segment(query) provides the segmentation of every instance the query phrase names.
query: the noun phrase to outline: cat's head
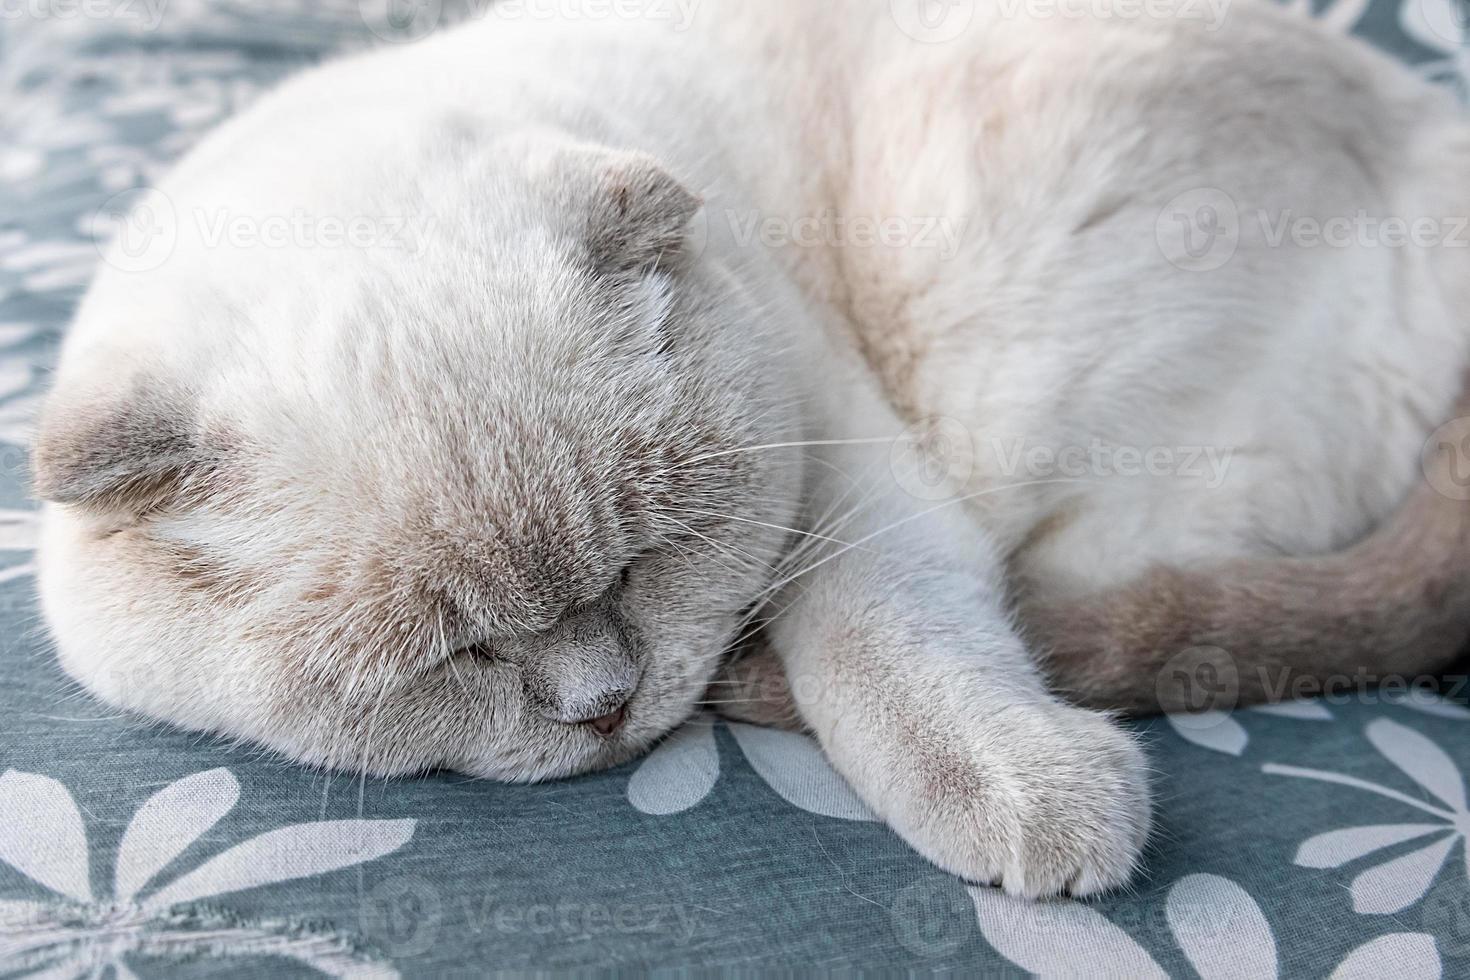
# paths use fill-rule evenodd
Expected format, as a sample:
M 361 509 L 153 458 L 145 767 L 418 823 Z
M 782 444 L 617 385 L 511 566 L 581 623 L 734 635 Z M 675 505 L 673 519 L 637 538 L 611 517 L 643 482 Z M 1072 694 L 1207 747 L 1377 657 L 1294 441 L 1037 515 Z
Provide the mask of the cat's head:
M 262 743 L 309 762 L 392 774 L 442 766 L 503 779 L 538 780 L 612 764 L 634 755 L 691 714 L 728 645 L 772 578 L 800 492 L 797 453 L 743 450 L 795 436 L 773 332 L 772 297 L 750 295 L 723 257 L 701 253 L 687 230 L 701 203 L 674 175 L 650 157 L 533 135 L 483 137 L 449 122 L 414 138 L 309 132 L 266 146 L 206 146 L 152 204 L 169 209 L 170 254 L 145 271 L 116 253 L 87 296 L 68 341 L 35 449 L 35 491 L 48 502 L 41 561 L 42 598 L 67 671 L 103 699 L 156 717 Z M 369 233 L 340 246 L 324 241 L 323 230 L 365 218 Z

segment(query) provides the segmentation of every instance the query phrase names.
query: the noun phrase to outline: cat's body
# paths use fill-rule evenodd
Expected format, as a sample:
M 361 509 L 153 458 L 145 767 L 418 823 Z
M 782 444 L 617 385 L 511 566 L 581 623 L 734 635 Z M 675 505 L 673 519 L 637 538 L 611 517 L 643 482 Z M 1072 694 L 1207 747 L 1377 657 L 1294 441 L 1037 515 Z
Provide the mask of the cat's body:
M 541 23 L 501 19 L 309 72 L 211 136 L 164 185 L 180 235 L 168 261 L 143 273 L 104 272 L 70 334 L 37 458 L 48 514 L 41 586 L 65 666 L 100 696 L 163 719 L 260 741 L 307 761 L 389 773 L 442 765 L 506 779 L 547 778 L 627 759 L 689 714 L 724 650 L 755 619 L 784 667 L 800 717 L 865 801 L 942 867 L 1025 894 L 1089 893 L 1126 880 L 1148 831 L 1148 796 L 1140 752 L 1110 721 L 1051 696 L 1005 607 L 1010 590 L 1077 660 L 1058 682 L 1095 703 L 1133 706 L 1121 692 L 1088 697 L 1085 635 L 1108 591 L 1164 564 L 1208 578 L 1225 561 L 1246 581 L 1230 622 L 1250 619 L 1271 556 L 1331 551 L 1359 538 L 1394 509 L 1419 476 L 1418 447 L 1451 410 L 1469 359 L 1470 248 L 1275 243 L 1280 221 L 1377 215 L 1450 222 L 1470 212 L 1470 133 L 1449 102 L 1383 59 L 1256 3 L 1235 4 L 1219 32 L 1194 19 L 1032 19 L 982 3 L 957 38 L 914 40 L 884 4 L 770 4 L 701 7 L 685 30 L 658 20 Z M 368 248 L 209 242 L 220 218 L 292 214 L 377 222 Z M 1225 262 L 1174 221 L 1233 210 Z M 949 444 L 938 480 L 906 431 Z M 1432 580 L 1462 616 L 1459 565 Z M 1444 666 L 1438 647 L 1397 668 Z M 1151 674 L 1114 687 L 1154 689 Z

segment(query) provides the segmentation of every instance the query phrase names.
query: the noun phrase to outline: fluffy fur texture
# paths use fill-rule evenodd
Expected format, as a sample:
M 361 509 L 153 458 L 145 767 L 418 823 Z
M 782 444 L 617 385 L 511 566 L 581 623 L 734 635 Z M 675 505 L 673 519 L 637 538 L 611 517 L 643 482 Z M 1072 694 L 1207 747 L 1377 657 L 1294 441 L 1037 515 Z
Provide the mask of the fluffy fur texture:
M 1058 698 L 1037 665 L 1049 645 L 1054 686 L 1095 707 L 1148 707 L 1163 653 L 1204 636 L 1238 658 L 1297 658 L 1313 671 L 1336 669 L 1302 624 L 1364 556 L 1286 560 L 1345 547 L 1377 525 L 1411 489 L 1424 436 L 1450 412 L 1467 359 L 1470 251 L 1277 245 L 1252 214 L 1431 216 L 1470 214 L 1470 132 L 1448 101 L 1384 59 L 1259 3 L 1236 2 L 1219 32 L 1189 18 L 1036 20 L 982 2 L 958 39 L 922 44 L 898 29 L 887 3 L 789 4 L 763 1 L 702 7 L 686 33 L 662 22 L 495 22 L 333 64 L 293 80 L 208 138 L 161 188 L 178 219 L 172 256 L 145 273 L 104 269 L 70 332 L 36 452 L 38 493 L 47 498 L 42 593 L 65 669 L 102 698 L 162 719 L 258 741 L 307 762 L 390 775 L 443 766 L 508 780 L 550 779 L 638 754 L 693 711 L 726 650 L 755 631 L 781 673 L 780 695 L 873 810 L 940 867 L 1026 895 L 1090 894 L 1127 881 L 1149 831 L 1149 797 L 1141 751 L 1107 716 Z M 1394 670 L 1437 668 L 1464 622 L 1464 504 L 1429 504 L 1460 530 L 1421 575 L 1410 547 L 1385 549 L 1401 582 L 1379 602 L 1375 575 L 1340 594 L 1394 644 Z M 1229 450 L 1217 480 L 1192 472 L 1060 479 L 1014 466 L 1014 453 L 1091 445 Z M 1168 262 L 1157 231 L 1166 203 L 1196 188 L 1224 188 L 1243 217 L 1234 258 L 1209 272 Z M 303 214 L 403 229 L 365 247 L 213 240 L 218 220 Z M 903 431 L 963 444 L 939 482 Z M 1403 639 L 1432 593 L 1442 610 L 1433 650 Z M 862 221 L 898 229 L 898 240 L 858 238 Z

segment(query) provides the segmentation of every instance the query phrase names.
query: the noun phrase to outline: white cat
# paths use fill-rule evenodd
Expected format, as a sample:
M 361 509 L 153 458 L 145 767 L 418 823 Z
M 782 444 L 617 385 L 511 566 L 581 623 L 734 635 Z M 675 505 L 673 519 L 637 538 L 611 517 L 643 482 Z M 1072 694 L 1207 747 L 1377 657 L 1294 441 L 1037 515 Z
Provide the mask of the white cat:
M 182 725 L 253 740 L 312 764 L 399 774 L 443 766 L 504 780 L 540 780 L 618 763 L 640 752 L 695 711 L 726 650 L 756 630 L 784 671 L 797 712 L 856 791 L 914 847 L 944 869 L 1024 895 L 1091 894 L 1128 881 L 1150 828 L 1144 756 L 1110 718 L 1055 696 L 1116 708 L 1177 707 L 1171 662 L 1237 671 L 1240 697 L 1283 697 L 1252 671 L 1274 665 L 1318 679 L 1354 665 L 1421 672 L 1443 668 L 1469 632 L 1466 504 L 1421 487 L 1399 523 L 1334 556 L 1383 520 L 1419 481 L 1418 447 L 1453 407 L 1467 363 L 1470 252 L 1448 234 L 1470 205 L 1470 128 L 1447 99 L 1384 58 L 1257 2 L 1235 2 L 1216 26 L 1160 4 L 1127 16 L 1069 19 L 982 0 L 954 38 L 914 29 L 895 4 L 754 2 L 705 4 L 686 22 L 495 19 L 302 74 L 205 139 L 153 196 L 169 253 L 146 269 L 121 252 L 91 287 L 68 338 L 36 451 L 37 492 L 47 499 L 41 590 L 65 669 L 104 700 Z M 1308 240 L 1359 216 L 1437 222 L 1435 241 Z

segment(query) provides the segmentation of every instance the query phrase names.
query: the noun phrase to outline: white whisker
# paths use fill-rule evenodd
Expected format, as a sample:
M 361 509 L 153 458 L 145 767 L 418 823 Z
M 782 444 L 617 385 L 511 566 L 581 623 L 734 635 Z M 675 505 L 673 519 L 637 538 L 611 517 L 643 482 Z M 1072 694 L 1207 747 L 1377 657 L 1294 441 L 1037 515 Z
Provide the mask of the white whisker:
M 809 440 L 771 443 L 716 451 L 682 461 L 667 469 L 678 469 L 716 458 L 744 453 L 775 449 L 821 446 L 878 444 L 893 441 L 892 437 L 875 437 L 873 438 L 837 440 Z

